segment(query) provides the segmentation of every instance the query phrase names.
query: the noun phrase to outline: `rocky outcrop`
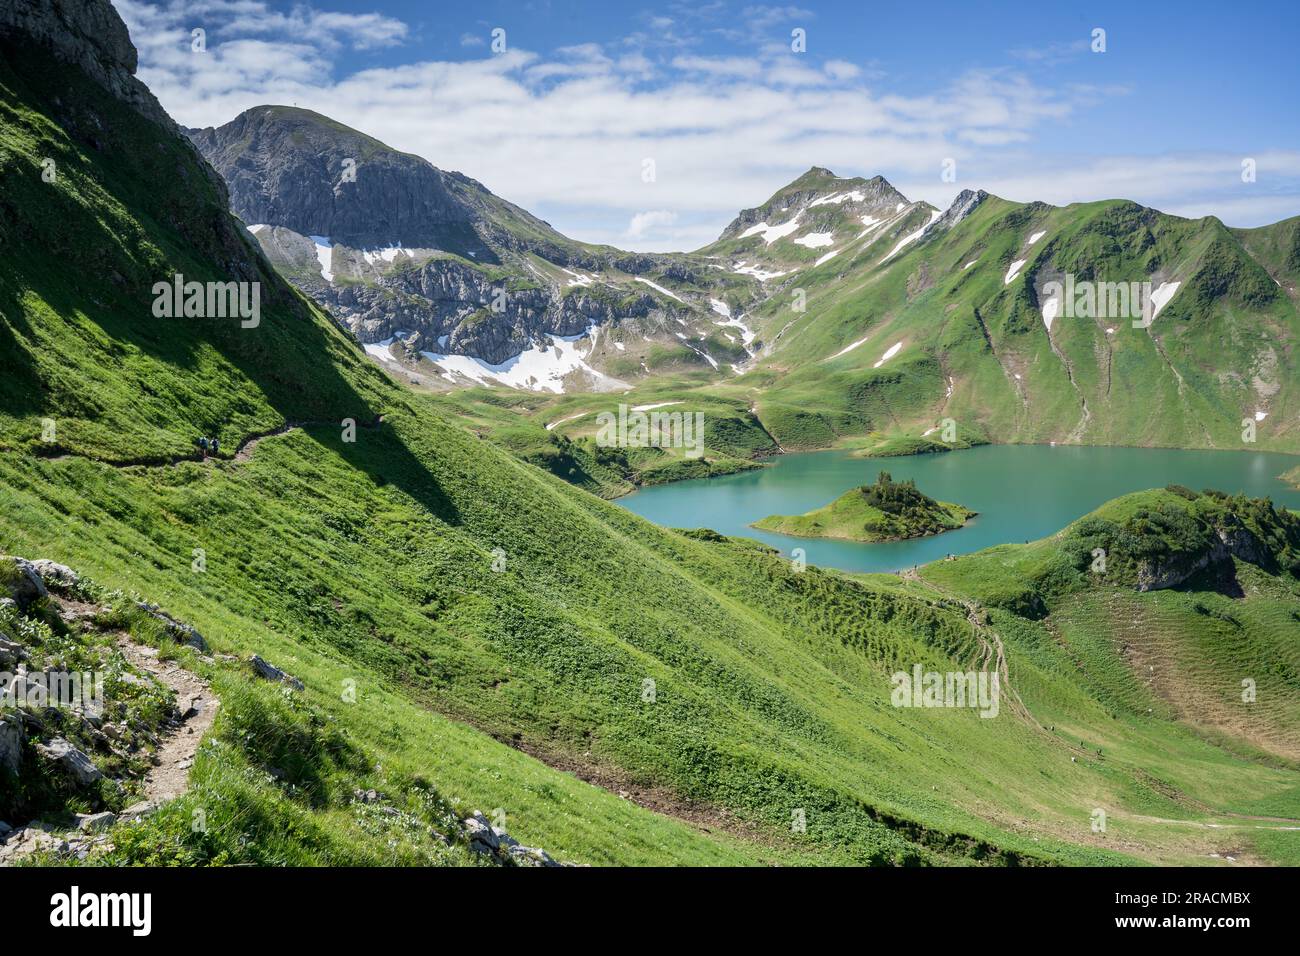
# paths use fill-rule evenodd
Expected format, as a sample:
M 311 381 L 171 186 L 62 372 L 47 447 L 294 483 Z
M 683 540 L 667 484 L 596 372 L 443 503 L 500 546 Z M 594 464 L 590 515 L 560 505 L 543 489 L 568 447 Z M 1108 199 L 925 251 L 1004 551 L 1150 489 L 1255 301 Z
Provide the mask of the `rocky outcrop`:
M 19 608 L 26 608 L 36 600 L 48 596 L 48 591 L 42 578 L 33 562 L 18 557 L 0 556 L 0 592 L 16 603 Z
M 304 686 L 301 681 L 266 661 L 258 655 L 251 655 L 249 662 L 257 676 L 263 679 L 276 683 L 280 683 L 299 691 L 303 690 Z
M 543 849 L 523 846 L 502 827 L 494 827 L 480 810 L 475 812 L 461 822 L 463 833 L 471 849 L 475 852 L 499 861 L 508 860 L 518 865 L 536 867 L 558 867 L 566 865 L 556 861 Z
M 179 643 L 192 647 L 201 653 L 208 654 L 208 645 L 200 633 L 192 626 L 177 620 L 162 610 L 156 605 L 145 602 L 137 602 L 138 607 L 162 623 L 168 636 Z
M 1278 556 L 1238 515 L 1227 512 L 1218 515 L 1212 524 L 1206 525 L 1203 530 L 1203 539 L 1198 547 L 1186 548 L 1156 557 L 1148 557 L 1138 563 L 1136 590 L 1151 591 L 1178 587 L 1198 575 L 1207 572 L 1215 572 L 1230 577 L 1234 558 L 1276 574 L 1279 568 Z
M 0 775 L 6 772 L 17 775 L 21 768 L 23 756 L 22 748 L 23 742 L 23 734 L 21 725 L 17 719 L 7 717 L 0 720 Z
M 988 198 L 988 193 L 983 190 L 962 190 L 950 205 L 948 209 L 927 228 L 926 237 L 935 235 L 952 228 L 965 219 L 982 203 Z
M 49 47 L 59 59 L 78 67 L 112 94 L 155 122 L 170 129 L 178 129 L 146 86 L 135 77 L 138 64 L 137 52 L 131 41 L 126 25 L 108 0 L 0 0 L 0 36 L 10 35 L 25 43 L 34 42 Z
M 37 559 L 31 563 L 33 568 L 46 586 L 61 591 L 76 587 L 79 583 L 80 579 L 78 574 L 66 566 L 48 559 Z
M 89 786 L 102 779 L 103 775 L 86 754 L 72 745 L 65 739 L 57 737 L 48 742 L 37 745 L 37 750 L 40 755 L 55 765 L 79 786 Z

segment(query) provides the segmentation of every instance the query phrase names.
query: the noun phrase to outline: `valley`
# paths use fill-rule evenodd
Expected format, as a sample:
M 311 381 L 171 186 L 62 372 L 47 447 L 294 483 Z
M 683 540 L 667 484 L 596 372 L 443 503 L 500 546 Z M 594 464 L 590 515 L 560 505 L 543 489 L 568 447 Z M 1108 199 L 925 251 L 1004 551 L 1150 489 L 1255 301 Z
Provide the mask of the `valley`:
M 107 0 L 40 0 L 33 12 L 0 11 L 0 647 L 15 660 L 82 661 L 136 676 L 129 661 L 160 658 L 173 681 L 153 688 L 129 753 L 82 714 L 56 714 L 97 773 L 73 780 L 49 756 L 55 722 L 4 736 L 0 821 L 26 834 L 108 812 L 114 819 L 83 856 L 48 847 L 37 864 L 135 866 L 596 866 L 1209 866 L 1300 865 L 1300 493 L 1282 481 L 1299 454 L 1295 220 L 1246 231 L 1115 200 L 1056 207 L 965 191 L 946 211 L 906 198 L 880 176 L 844 178 L 814 166 L 693 253 L 640 253 L 576 242 L 481 185 L 306 109 L 259 105 L 218 128 L 181 129 L 136 75 L 137 49 Z M 944 534 L 874 544 L 782 536 L 750 527 L 766 515 L 803 515 L 882 471 L 978 515 Z M 1148 325 L 1058 313 L 1047 287 L 1064 275 L 1152 283 L 1161 306 Z M 130 813 L 182 687 L 218 698 L 163 805 Z M 150 289 L 176 275 L 258 289 L 259 319 L 154 315 Z M 997 675 L 997 711 L 893 700 L 893 674 Z M 76 572 L 79 589 L 40 594 L 21 559 L 50 559 Z M 609 438 L 609 422 L 653 412 L 678 423 L 667 435 Z M 219 436 L 220 454 L 196 452 L 198 436 Z M 953 449 L 874 460 L 869 453 Z

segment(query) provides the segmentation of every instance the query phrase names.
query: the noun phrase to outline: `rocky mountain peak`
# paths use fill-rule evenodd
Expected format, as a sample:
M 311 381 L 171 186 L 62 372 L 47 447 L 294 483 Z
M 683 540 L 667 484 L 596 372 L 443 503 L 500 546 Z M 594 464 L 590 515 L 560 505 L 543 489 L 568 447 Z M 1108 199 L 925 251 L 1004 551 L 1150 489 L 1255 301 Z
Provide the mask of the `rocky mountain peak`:
M 828 168 L 813 166 L 808 171 L 777 191 L 762 205 L 741 211 L 720 235 L 720 241 L 737 238 L 759 223 L 776 224 L 789 221 L 795 216 L 814 209 L 822 220 L 840 215 L 858 217 L 910 202 L 882 176 L 866 179 L 859 177 L 846 178 L 837 176 Z
M 286 227 L 304 235 L 319 235 L 360 248 L 394 246 L 442 248 L 464 255 L 482 256 L 489 250 L 472 226 L 482 215 L 481 186 L 466 178 L 445 173 L 419 157 L 397 151 L 375 139 L 311 111 L 280 106 L 261 106 L 249 109 L 221 127 L 188 131 L 191 138 L 229 185 L 232 209 L 247 223 Z
M 932 225 L 931 231 L 943 231 L 951 228 L 965 219 L 983 202 L 990 196 L 985 190 L 971 190 L 967 189 L 961 191 L 948 208 Z
M 59 59 L 75 65 L 109 92 L 160 125 L 173 130 L 176 126 L 146 86 L 135 77 L 139 60 L 125 24 L 109 0 L 0 0 L 0 37 L 7 36 L 25 42 L 34 42 L 51 49 Z

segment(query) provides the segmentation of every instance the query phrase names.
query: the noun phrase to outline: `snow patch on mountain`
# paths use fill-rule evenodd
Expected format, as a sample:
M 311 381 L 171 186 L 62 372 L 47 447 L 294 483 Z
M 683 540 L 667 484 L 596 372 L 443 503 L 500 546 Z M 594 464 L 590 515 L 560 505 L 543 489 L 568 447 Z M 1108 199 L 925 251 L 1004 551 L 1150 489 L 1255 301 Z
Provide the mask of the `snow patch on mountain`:
M 1059 297 L 1051 297 L 1042 304 L 1042 315 L 1044 323 L 1049 333 L 1053 323 L 1060 311 L 1061 303 Z
M 1045 230 L 1031 234 L 1026 244 L 1031 246 L 1034 244 L 1046 234 Z
M 841 204 L 846 201 L 861 202 L 865 198 L 863 192 L 856 190 L 852 190 L 844 193 L 835 193 L 815 200 L 809 204 L 810 208 L 822 205 L 831 204 Z
M 314 243 L 316 256 L 321 268 L 321 276 L 328 282 L 332 282 L 334 277 L 332 269 L 332 258 L 333 254 L 332 243 L 329 237 L 312 235 L 308 237 Z
M 823 233 L 810 233 L 792 240 L 797 244 L 802 245 L 808 248 L 820 248 L 831 245 L 834 241 L 834 234 L 829 232 Z
M 1008 285 L 1013 281 L 1020 270 L 1026 263 L 1028 259 L 1020 259 L 1012 262 L 1004 279 L 1004 285 Z
M 930 219 L 921 227 L 913 233 L 906 236 L 898 242 L 891 252 L 881 260 L 882 264 L 888 261 L 904 248 L 914 242 L 922 236 L 942 213 L 936 210 L 931 213 Z
M 830 357 L 832 359 L 840 357 L 857 348 L 869 340 L 870 335 L 867 336 L 852 343 Z
M 901 349 L 904 343 L 900 341 L 891 346 L 873 366 L 873 368 L 879 368 L 887 361 L 896 355 Z
M 1177 292 L 1182 283 L 1176 282 L 1163 282 L 1160 286 L 1150 293 L 1151 319 L 1153 320 Z
M 744 231 L 739 238 L 743 239 L 761 234 L 766 244 L 770 245 L 777 240 L 793 233 L 797 229 L 802 213 L 802 209 L 790 220 L 782 224 L 769 226 L 766 222 L 761 222 Z
M 425 352 L 420 353 L 436 366 L 447 381 L 457 382 L 459 376 L 484 385 L 499 384 L 521 389 L 564 393 L 564 379 L 575 372 L 586 373 L 594 390 L 605 391 L 626 387 L 625 383 L 607 376 L 588 365 L 585 360 L 594 344 L 599 327 L 593 325 L 584 332 L 571 336 L 547 336 L 551 342 L 548 347 L 535 346 L 499 364 L 494 364 L 471 356 Z M 591 338 L 591 344 L 584 350 L 580 344 L 586 338 Z
M 680 302 L 684 301 L 675 293 L 643 277 L 638 276 L 634 277 L 635 281 L 642 283 L 667 296 Z
M 840 250 L 836 249 L 837 250 L 832 250 L 818 258 L 813 266 L 819 266 L 830 260 L 832 258 L 836 256 Z
M 749 275 L 764 281 L 787 274 L 782 271 L 769 272 L 761 269 L 756 266 L 749 266 L 745 261 L 741 261 L 733 269 L 733 273 Z
M 390 246 L 362 251 L 362 255 L 367 263 L 372 265 L 379 261 L 390 263 L 394 262 L 398 255 L 411 255 L 399 244 Z

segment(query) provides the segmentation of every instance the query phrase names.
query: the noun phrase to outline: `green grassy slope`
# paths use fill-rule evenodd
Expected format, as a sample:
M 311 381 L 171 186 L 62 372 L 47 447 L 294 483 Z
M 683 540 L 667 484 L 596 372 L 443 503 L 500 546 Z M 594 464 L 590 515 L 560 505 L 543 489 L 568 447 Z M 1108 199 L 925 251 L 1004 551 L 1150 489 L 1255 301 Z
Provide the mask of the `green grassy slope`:
M 759 417 L 785 447 L 824 447 L 866 434 L 915 438 L 949 418 L 971 435 L 998 441 L 1065 442 L 1190 447 L 1243 447 L 1243 419 L 1258 419 L 1254 447 L 1293 450 L 1300 446 L 1300 423 L 1287 410 L 1297 407 L 1297 375 L 1292 355 L 1300 330 L 1295 303 L 1294 224 L 1282 223 L 1260 230 L 1227 230 L 1217 219 L 1183 220 L 1120 200 L 1056 207 L 1015 204 L 989 196 L 952 229 L 937 229 L 883 264 L 875 253 L 860 254 L 851 247 L 827 262 L 782 279 L 783 288 L 751 314 L 769 348 L 732 387 L 757 392 Z M 1180 283 L 1150 329 L 1133 329 L 1130 317 L 1056 317 L 1049 330 L 1042 314 L 1048 284 L 1068 273 L 1080 281 Z M 796 311 L 795 287 L 806 295 L 806 310 Z M 1008 283 L 1012 263 L 1023 260 Z
M 186 798 L 119 841 L 114 862 L 453 863 L 424 833 L 447 812 L 502 808 L 516 837 L 569 861 L 600 863 L 740 863 L 1205 862 L 1243 841 L 1264 861 L 1295 858 L 1283 836 L 1204 829 L 1227 810 L 1299 817 L 1295 764 L 1229 733 L 1230 745 L 1206 737 L 1185 713 L 1119 720 L 1102 684 L 1080 678 L 1035 620 L 993 607 L 993 631 L 948 591 L 924 581 L 802 570 L 754 543 L 660 529 L 524 461 L 448 416 L 448 405 L 393 385 L 321 314 L 262 267 L 185 147 L 39 51 L 6 49 L 0 72 L 9 163 L 0 212 L 3 235 L 43 249 L 100 250 L 98 268 L 66 270 L 34 254 L 0 262 L 2 359 L 28 386 L 5 393 L 0 430 L 0 551 L 62 560 L 108 587 L 141 594 L 200 628 L 217 653 L 259 653 L 305 681 L 301 695 L 255 683 L 244 668 L 188 659 L 211 677 L 225 701 Z M 201 277 L 261 269 L 268 308 L 257 330 L 153 319 L 145 295 L 153 280 L 180 267 Z M 993 720 L 972 711 L 892 707 L 889 676 L 899 669 L 966 670 L 989 658 L 993 633 L 1007 647 L 1012 685 L 1038 719 L 1007 703 Z M 194 433 L 219 431 L 226 443 L 297 420 L 309 424 L 265 439 L 239 461 L 152 463 L 185 452 Z M 410 820 L 386 824 L 356 809 L 351 790 L 371 786 L 388 791 Z M 1106 757 L 1080 759 L 1064 733 L 1043 732 L 1040 707 L 1077 738 L 1106 744 Z M 55 184 L 40 183 L 35 157 L 56 153 L 70 171 Z M 1257 572 L 1280 608 L 1294 583 L 1276 569 Z M 1126 823 L 1106 835 L 1091 832 L 1088 815 L 1100 804 Z M 345 442 L 339 420 L 385 418 Z M 44 416 L 58 424 L 57 449 L 37 440 Z M 758 448 L 760 430 L 738 429 L 733 448 Z M 187 825 L 195 808 L 209 811 L 206 834 Z M 206 571 L 193 571 L 194 548 L 204 549 Z M 1277 612 L 1243 622 L 1252 634 Z M 791 831 L 794 812 L 802 810 L 807 832 Z

